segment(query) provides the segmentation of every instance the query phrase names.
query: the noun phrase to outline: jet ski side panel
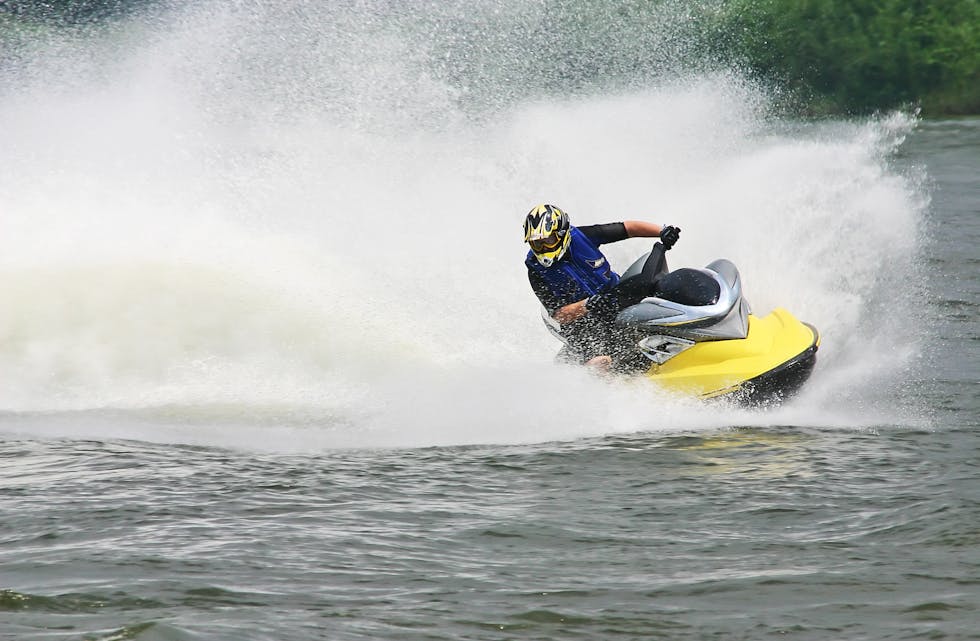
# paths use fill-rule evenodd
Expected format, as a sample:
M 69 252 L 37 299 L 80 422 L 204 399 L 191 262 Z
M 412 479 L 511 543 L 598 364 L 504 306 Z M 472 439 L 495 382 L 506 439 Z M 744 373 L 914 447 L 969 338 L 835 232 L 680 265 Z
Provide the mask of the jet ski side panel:
M 670 390 L 707 398 L 740 393 L 754 402 L 766 397 L 781 396 L 794 392 L 806 379 L 812 369 L 820 336 L 814 328 L 801 322 L 785 309 L 779 308 L 763 318 L 749 315 L 748 335 L 742 339 L 700 342 L 671 358 L 661 365 L 654 364 L 646 374 L 647 378 Z

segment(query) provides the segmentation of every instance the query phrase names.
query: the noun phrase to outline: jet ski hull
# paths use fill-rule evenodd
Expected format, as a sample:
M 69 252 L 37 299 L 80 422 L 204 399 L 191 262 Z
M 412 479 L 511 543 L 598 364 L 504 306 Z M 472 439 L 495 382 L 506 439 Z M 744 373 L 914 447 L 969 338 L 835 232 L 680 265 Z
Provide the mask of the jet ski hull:
M 809 377 L 814 367 L 820 340 L 818 331 L 812 326 L 798 320 L 787 310 L 779 308 L 764 317 L 748 316 L 748 331 L 745 338 L 699 342 L 661 364 L 653 364 L 644 376 L 669 390 L 706 399 L 724 397 L 751 404 L 765 403 L 788 397 L 797 391 Z

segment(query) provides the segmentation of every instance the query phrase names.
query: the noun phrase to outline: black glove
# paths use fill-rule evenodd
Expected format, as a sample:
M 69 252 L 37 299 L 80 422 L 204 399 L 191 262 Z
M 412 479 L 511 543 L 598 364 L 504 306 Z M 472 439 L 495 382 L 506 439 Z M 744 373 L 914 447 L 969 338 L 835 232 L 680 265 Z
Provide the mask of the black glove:
M 670 250 L 672 247 L 679 239 L 680 229 L 676 227 L 668 225 L 663 227 L 659 237 L 664 246 L 664 250 Z
M 589 313 L 600 320 L 609 321 L 613 319 L 620 310 L 621 306 L 618 294 L 615 290 L 594 295 L 587 299 L 585 306 Z

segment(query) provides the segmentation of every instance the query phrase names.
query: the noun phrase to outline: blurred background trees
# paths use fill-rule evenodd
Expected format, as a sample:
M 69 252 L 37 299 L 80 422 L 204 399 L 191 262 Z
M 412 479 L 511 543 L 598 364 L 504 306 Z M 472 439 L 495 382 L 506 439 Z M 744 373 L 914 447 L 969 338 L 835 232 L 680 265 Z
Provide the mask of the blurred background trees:
M 651 83 L 666 75 L 731 67 L 788 91 L 803 114 L 859 114 L 898 107 L 921 106 L 925 116 L 980 113 L 980 0 L 523 0 L 455 0 L 423 13 L 441 20 L 421 42 L 434 51 L 447 79 L 468 87 L 479 83 L 476 74 L 513 77 L 516 83 L 549 91 L 590 90 Z M 92 28 L 142 10 L 165 10 L 169 5 L 180 6 L 189 0 L 0 0 L 0 54 L 17 38 L 32 37 L 35 28 Z M 366 0 L 357 7 L 404 21 L 414 13 L 412 0 Z
M 723 2 L 714 27 L 722 45 L 714 51 L 735 58 L 758 75 L 775 79 L 789 87 L 811 93 L 824 110 L 836 112 L 864 112 L 920 102 L 927 115 L 941 113 L 980 113 L 980 0 L 731 0 Z

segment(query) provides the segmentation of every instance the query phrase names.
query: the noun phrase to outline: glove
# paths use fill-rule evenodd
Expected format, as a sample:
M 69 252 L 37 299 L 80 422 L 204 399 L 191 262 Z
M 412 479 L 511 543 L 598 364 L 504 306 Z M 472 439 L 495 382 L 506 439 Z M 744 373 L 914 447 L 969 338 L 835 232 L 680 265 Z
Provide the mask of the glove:
M 668 225 L 663 227 L 659 237 L 663 244 L 665 250 L 670 250 L 674 244 L 679 240 L 680 228 Z
M 618 293 L 614 291 L 607 292 L 594 295 L 587 299 L 585 306 L 589 313 L 600 320 L 611 321 L 621 309 Z

